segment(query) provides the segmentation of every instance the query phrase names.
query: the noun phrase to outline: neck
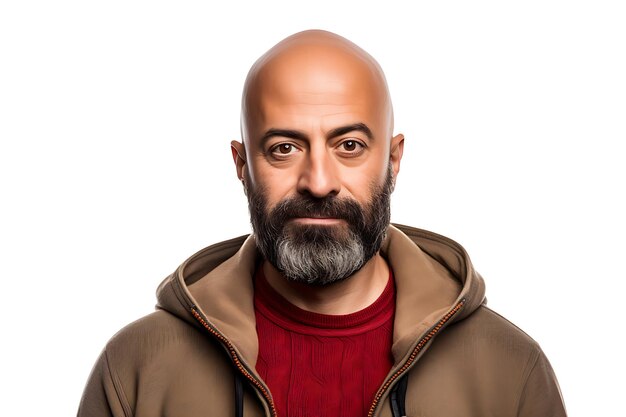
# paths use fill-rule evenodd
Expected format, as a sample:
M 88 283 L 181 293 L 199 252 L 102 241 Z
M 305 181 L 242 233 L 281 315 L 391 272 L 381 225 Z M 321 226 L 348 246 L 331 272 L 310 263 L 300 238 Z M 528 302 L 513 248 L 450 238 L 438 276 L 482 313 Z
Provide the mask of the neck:
M 382 294 L 389 278 L 389 268 L 385 259 L 378 253 L 358 271 L 343 281 L 324 286 L 313 286 L 288 280 L 272 265 L 268 261 L 263 262 L 264 273 L 270 286 L 286 299 L 294 305 L 304 310 L 322 314 L 341 315 L 353 313 L 369 306 Z

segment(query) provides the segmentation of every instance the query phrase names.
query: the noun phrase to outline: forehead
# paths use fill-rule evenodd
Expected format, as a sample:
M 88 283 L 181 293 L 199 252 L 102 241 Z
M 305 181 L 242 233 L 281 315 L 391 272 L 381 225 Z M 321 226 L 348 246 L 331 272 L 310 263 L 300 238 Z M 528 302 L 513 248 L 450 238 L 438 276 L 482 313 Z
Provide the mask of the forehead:
M 323 128 L 333 128 L 338 124 L 360 122 L 368 124 L 372 129 L 384 129 L 385 120 L 388 116 L 390 106 L 385 82 L 378 68 L 364 59 L 342 51 L 311 48 L 301 48 L 276 58 L 271 56 L 266 62 L 261 62 L 261 67 L 252 79 L 246 93 L 246 120 L 248 130 L 255 131 L 269 127 L 290 127 L 288 126 L 273 126 L 277 124 L 318 124 Z

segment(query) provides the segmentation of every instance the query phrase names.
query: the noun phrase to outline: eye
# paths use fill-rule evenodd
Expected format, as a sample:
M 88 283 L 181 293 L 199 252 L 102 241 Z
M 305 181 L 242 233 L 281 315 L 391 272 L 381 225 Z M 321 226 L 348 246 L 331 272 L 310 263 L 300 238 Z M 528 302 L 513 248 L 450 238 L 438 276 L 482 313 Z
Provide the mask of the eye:
M 342 143 L 343 149 L 351 152 L 356 150 L 358 146 L 357 142 L 355 141 L 350 140 Z
M 339 150 L 343 153 L 350 156 L 356 156 L 360 154 L 366 147 L 360 141 L 349 139 L 340 143 Z
M 270 153 L 274 155 L 279 157 L 282 156 L 287 156 L 292 154 L 298 151 L 298 148 L 294 145 L 290 143 L 280 143 L 270 148 Z

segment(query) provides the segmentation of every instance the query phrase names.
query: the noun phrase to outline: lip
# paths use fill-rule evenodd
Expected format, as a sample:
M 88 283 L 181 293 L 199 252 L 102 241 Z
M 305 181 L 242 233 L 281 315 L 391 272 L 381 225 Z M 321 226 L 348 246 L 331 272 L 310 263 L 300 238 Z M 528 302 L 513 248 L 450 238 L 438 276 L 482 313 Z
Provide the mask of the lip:
M 309 217 L 299 217 L 291 219 L 292 221 L 300 224 L 313 225 L 334 225 L 342 223 L 345 220 L 337 218 L 331 218 Z

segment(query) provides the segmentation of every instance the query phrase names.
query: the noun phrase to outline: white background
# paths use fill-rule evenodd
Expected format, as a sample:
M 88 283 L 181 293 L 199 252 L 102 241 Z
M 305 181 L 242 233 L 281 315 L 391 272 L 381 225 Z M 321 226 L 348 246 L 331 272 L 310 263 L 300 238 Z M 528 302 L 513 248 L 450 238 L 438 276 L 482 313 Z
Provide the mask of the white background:
M 392 220 L 445 234 L 463 244 L 486 281 L 489 305 L 528 332 L 544 348 L 557 374 L 571 416 L 616 415 L 623 410 L 624 372 L 622 302 L 624 287 L 624 178 L 626 95 L 626 12 L 621 1 L 441 1 L 394 3 L 345 1 L 240 2 L 158 1 L 4 1 L 0 7 L 0 233 L 2 349 L 0 355 L 3 415 L 74 415 L 91 366 L 109 337 L 127 323 L 153 310 L 157 284 L 188 256 L 203 246 L 249 232 L 246 202 L 232 164 L 228 141 L 239 138 L 239 102 L 243 80 L 253 60 L 283 37 L 311 27 L 332 30 L 354 41 L 378 59 L 386 73 L 396 109 L 396 131 L 406 135 L 405 154 L 392 205 Z

